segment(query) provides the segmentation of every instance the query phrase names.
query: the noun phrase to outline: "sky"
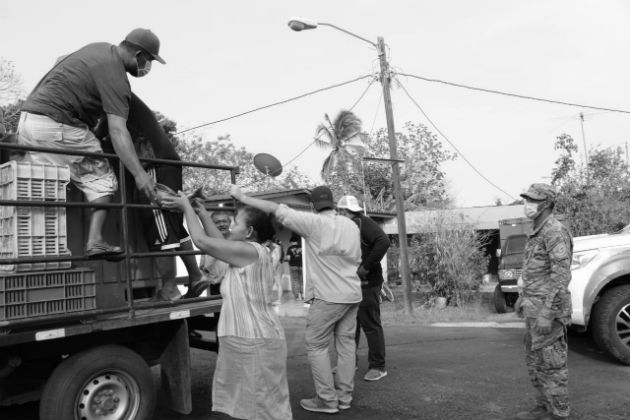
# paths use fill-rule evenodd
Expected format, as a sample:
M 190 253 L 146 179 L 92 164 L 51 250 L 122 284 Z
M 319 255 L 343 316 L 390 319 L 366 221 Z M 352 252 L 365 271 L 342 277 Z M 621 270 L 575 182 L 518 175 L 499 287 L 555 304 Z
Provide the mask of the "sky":
M 387 2 L 367 0 L 269 1 L 125 0 L 92 1 L 0 0 L 0 57 L 13 61 L 28 93 L 58 58 L 96 40 L 117 43 L 134 27 L 151 28 L 161 40 L 160 54 L 168 64 L 154 63 L 151 73 L 142 79 L 130 78 L 132 88 L 149 106 L 174 120 L 182 130 L 379 71 L 376 50 L 368 44 L 325 25 L 306 32 L 292 32 L 286 24 L 293 15 L 333 24 L 375 42 L 378 36 L 384 37 L 393 71 L 478 87 L 567 102 L 630 111 L 630 0 L 391 0 Z M 547 182 L 557 154 L 553 147 L 556 136 L 569 133 L 581 147 L 623 147 L 630 141 L 630 115 L 526 100 L 457 88 L 398 75 L 391 92 L 396 129 L 408 121 L 424 124 L 437 133 L 397 83 L 402 84 L 431 120 L 477 169 L 513 198 L 534 182 Z M 229 133 L 235 145 L 256 153 L 271 153 L 284 163 L 290 161 L 319 184 L 319 173 L 327 151 L 312 146 L 295 159 L 311 142 L 325 113 L 332 115 L 355 104 L 370 82 L 366 79 L 195 131 L 208 141 Z M 445 166 L 449 191 L 457 207 L 492 205 L 497 198 L 509 203 L 512 199 L 484 180 L 461 157 Z M 387 126 L 379 83 L 373 83 L 354 109 L 367 133 Z M 453 150 L 444 137 L 438 136 L 448 150 Z M 579 115 L 584 113 L 583 138 Z

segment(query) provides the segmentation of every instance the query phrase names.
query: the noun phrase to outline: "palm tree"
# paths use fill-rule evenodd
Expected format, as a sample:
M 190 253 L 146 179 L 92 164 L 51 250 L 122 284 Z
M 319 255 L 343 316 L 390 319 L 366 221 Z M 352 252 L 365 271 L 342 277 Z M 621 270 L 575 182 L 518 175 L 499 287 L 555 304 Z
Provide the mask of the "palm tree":
M 352 167 L 352 162 L 357 156 L 361 156 L 367 148 L 364 137 L 361 131 L 361 121 L 352 111 L 341 110 L 332 122 L 327 114 L 325 114 L 325 122 L 319 125 L 316 130 L 315 144 L 320 147 L 326 149 L 332 149 L 330 153 L 325 160 L 322 167 L 321 174 L 323 180 L 327 182 L 331 172 L 339 163 L 345 163 L 348 170 L 350 171 Z M 322 139 L 324 136 L 326 140 Z

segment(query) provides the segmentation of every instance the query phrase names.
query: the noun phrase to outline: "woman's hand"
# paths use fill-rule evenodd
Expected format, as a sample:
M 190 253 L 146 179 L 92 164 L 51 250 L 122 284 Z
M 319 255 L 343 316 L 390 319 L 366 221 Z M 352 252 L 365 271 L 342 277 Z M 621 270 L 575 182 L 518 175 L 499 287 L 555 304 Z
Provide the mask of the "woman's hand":
M 241 190 L 240 187 L 234 184 L 231 184 L 230 191 L 230 195 L 236 200 L 242 202 L 245 196 Z
M 162 206 L 168 209 L 173 209 L 178 210 L 183 212 L 188 208 L 192 207 L 187 196 L 181 191 L 179 191 L 177 196 L 172 196 L 170 195 L 163 198 L 162 202 Z
M 206 209 L 204 205 L 204 201 L 200 198 L 196 197 L 191 200 L 190 199 L 193 209 L 196 214 L 200 216 L 204 214 L 209 213 Z

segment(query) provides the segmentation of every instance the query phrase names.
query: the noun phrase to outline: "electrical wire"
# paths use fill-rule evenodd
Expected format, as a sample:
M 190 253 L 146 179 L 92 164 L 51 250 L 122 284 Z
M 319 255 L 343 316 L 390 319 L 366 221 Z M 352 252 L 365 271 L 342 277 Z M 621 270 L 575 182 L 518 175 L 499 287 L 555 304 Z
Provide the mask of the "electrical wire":
M 177 135 L 197 129 L 239 117 L 265 109 L 297 100 L 309 96 L 332 89 L 353 83 L 360 80 L 370 77 L 373 77 L 373 74 L 368 74 L 346 81 L 312 91 L 290 98 L 252 109 L 241 113 L 217 120 L 206 123 L 177 132 L 175 135 Z
M 579 107 L 611 112 L 616 112 L 630 114 L 630 111 L 626 110 L 611 108 L 579 104 L 555 100 L 535 97 L 512 93 L 489 89 L 476 87 L 435 79 L 420 76 L 406 73 L 396 73 L 399 75 L 418 79 L 429 82 L 445 84 L 451 86 L 489 93 L 497 94 L 512 97 L 543 102 Z
M 365 96 L 368 91 L 377 79 L 373 78 L 369 83 L 366 88 L 359 97 L 349 109 L 351 112 Z M 286 166 L 294 161 L 309 149 L 319 138 L 318 136 L 311 142 L 301 151 L 295 156 L 285 163 L 282 164 L 282 166 Z
M 398 81 L 400 87 L 408 97 L 416 106 L 421 112 L 427 120 L 433 127 L 451 146 L 462 158 L 475 172 L 489 184 L 516 202 L 517 199 L 508 193 L 493 182 L 489 179 L 474 166 L 466 157 L 453 143 L 435 124 L 426 113 L 423 109 L 418 103 L 410 94 L 402 83 Z

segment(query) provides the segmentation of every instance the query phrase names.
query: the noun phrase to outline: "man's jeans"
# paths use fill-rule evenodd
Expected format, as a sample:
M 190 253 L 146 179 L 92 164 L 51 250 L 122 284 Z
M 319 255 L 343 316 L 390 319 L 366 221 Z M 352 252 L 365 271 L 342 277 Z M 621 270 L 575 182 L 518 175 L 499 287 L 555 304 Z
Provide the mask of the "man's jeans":
M 355 363 L 355 354 L 356 350 L 354 337 L 356 328 L 356 320 L 359 303 L 346 304 L 332 303 L 314 298 L 308 313 L 305 338 L 307 350 L 317 396 L 329 406 L 337 407 L 338 402 L 351 403 L 354 383 Z M 337 367 L 337 374 L 333 377 L 329 353 L 329 346 L 333 335 L 338 358 Z
M 385 343 L 383 330 L 381 322 L 379 296 L 381 287 L 362 288 L 363 299 L 359 306 L 356 331 L 356 345 L 358 349 L 360 337 L 360 330 L 363 329 L 367 340 L 369 350 L 368 355 L 369 369 L 385 370 Z

